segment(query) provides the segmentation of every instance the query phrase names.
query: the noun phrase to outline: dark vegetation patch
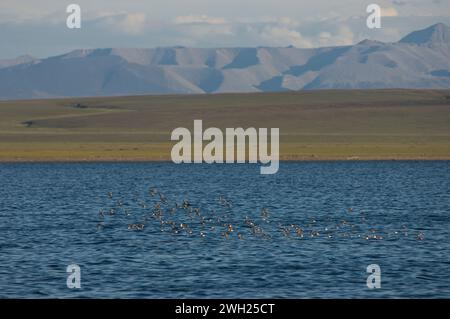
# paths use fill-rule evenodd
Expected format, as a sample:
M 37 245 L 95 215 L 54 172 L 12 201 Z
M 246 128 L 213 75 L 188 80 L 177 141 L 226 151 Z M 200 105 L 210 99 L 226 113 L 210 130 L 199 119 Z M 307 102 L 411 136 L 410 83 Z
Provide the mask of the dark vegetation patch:
M 20 123 L 26 127 L 30 127 L 35 124 L 34 121 L 27 121 Z
M 74 104 L 70 107 L 81 109 L 86 109 L 90 107 L 84 104 L 78 103 Z

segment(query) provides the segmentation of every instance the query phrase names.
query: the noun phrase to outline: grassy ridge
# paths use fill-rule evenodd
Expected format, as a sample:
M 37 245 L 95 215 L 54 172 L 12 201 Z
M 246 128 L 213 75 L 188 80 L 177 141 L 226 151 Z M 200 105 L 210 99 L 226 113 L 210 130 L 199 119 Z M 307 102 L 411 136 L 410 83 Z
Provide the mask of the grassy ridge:
M 194 119 L 202 119 L 205 127 L 280 127 L 281 158 L 287 160 L 387 159 L 450 159 L 450 91 L 416 90 L 358 90 L 354 91 L 315 91 L 284 93 L 155 96 L 149 96 L 13 101 L 0 101 L 0 161 L 31 161 L 170 160 L 170 150 L 173 144 L 170 140 L 171 131 L 178 126 L 192 129 Z

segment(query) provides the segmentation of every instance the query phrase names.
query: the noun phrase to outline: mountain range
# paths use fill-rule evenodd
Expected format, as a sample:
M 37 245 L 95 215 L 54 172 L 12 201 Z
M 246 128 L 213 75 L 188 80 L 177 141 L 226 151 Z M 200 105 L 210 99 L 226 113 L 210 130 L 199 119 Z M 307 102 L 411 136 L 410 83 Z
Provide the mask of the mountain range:
M 365 40 L 354 45 L 308 49 L 292 47 L 224 48 L 197 48 L 175 47 L 145 49 L 125 48 L 90 49 L 76 50 L 62 55 L 41 59 L 25 56 L 7 60 L 0 60 L 0 99 L 19 99 L 65 97 L 134 95 L 149 94 L 190 94 L 240 92 L 264 92 L 298 90 L 329 89 L 421 88 L 450 89 L 450 26 L 439 23 L 422 30 L 415 31 L 394 43 Z

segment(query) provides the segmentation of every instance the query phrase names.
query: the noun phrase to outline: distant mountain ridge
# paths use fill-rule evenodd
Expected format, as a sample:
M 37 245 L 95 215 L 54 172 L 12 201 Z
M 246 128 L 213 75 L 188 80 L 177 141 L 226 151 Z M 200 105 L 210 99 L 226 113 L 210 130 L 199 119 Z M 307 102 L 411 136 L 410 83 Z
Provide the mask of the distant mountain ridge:
M 413 32 L 401 39 L 399 43 L 411 43 L 415 44 L 422 45 L 426 44 L 433 45 L 444 43 L 450 44 L 450 28 L 443 23 L 439 23 L 425 29 Z
M 0 60 L 0 99 L 17 99 L 63 97 L 136 95 L 141 94 L 190 94 L 236 92 L 257 92 L 324 89 L 421 88 L 450 89 L 450 29 L 446 24 L 439 23 L 422 30 L 412 32 L 396 43 L 385 43 L 366 39 L 355 45 L 312 49 L 302 49 L 293 47 L 223 48 L 206 49 L 178 47 L 146 49 L 123 49 L 119 48 L 76 50 L 63 55 L 41 59 L 25 56 L 10 60 Z

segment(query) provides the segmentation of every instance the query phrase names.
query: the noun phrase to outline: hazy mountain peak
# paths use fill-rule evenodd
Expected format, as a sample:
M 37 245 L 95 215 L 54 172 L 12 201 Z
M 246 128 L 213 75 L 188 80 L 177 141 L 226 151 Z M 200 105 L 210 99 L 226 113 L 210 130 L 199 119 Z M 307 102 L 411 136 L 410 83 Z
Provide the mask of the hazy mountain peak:
M 387 43 L 371 40 L 365 40 L 353 46 L 332 47 L 305 49 L 290 47 L 183 48 L 179 47 L 153 48 L 120 48 L 82 49 L 41 60 L 26 56 L 8 60 L 0 60 L 0 99 L 40 98 L 46 97 L 105 96 L 147 94 L 212 93 L 239 92 L 260 92 L 311 89 L 362 89 L 385 88 L 419 88 L 450 89 L 450 28 L 444 24 L 437 24 L 425 29 L 414 32 L 404 38 L 398 43 Z
M 61 58 L 66 59 L 77 58 L 81 58 L 85 57 L 90 54 L 93 50 L 91 49 L 76 49 L 60 56 Z
M 442 23 L 438 23 L 427 28 L 413 32 L 409 34 L 400 40 L 400 43 L 411 43 L 420 45 L 423 44 L 434 44 L 445 43 L 450 44 L 450 27 Z
M 29 63 L 36 61 L 36 60 L 37 59 L 30 55 L 23 55 L 16 58 L 12 59 L 10 59 L 0 60 L 0 68 L 2 68 L 14 66 L 22 64 Z
M 384 43 L 380 41 L 367 39 L 365 39 L 357 43 L 357 45 L 374 46 L 372 45 L 383 45 Z
M 18 59 L 30 61 L 34 60 L 36 59 L 32 56 L 28 54 L 24 54 L 26 55 L 22 55 L 17 58 Z
M 113 49 L 111 48 L 100 48 L 96 49 L 77 49 L 70 52 L 59 57 L 65 59 L 82 58 L 94 56 L 103 56 L 112 55 L 113 53 Z

